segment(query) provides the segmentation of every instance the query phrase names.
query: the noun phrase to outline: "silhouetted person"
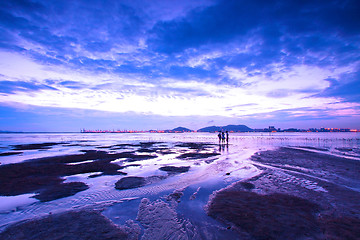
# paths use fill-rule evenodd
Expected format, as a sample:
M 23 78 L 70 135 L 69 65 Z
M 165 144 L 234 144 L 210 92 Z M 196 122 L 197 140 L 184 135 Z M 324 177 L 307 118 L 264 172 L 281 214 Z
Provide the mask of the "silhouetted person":
M 219 141 L 219 143 L 220 145 L 221 141 L 222 136 L 221 131 L 219 131 L 218 135 Z
M 222 134 L 222 142 L 225 143 L 225 133 L 224 132 L 220 133 Z
M 229 134 L 227 130 L 226 132 L 226 142 L 228 145 L 229 141 Z

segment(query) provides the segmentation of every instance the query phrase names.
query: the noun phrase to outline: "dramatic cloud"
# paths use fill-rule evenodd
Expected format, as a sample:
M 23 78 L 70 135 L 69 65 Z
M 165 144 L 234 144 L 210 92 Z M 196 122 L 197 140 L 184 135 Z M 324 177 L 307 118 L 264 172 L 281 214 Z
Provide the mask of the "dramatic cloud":
M 345 124 L 360 128 L 356 122 L 360 117 L 360 14 L 360 4 L 356 1 L 214 1 L 139 1 L 42 1 L 16 0 L 0 2 L 0 99 L 6 114 L 24 107 L 57 109 L 66 115 L 66 109 L 80 111 L 104 111 L 121 116 L 153 116 L 153 125 L 165 123 L 160 118 L 175 117 L 176 125 L 189 124 L 195 118 L 201 119 L 200 127 L 214 120 L 232 123 L 244 121 L 264 123 L 269 120 L 273 123 L 300 120 L 313 124 L 312 120 L 320 119 L 346 127 Z M 116 116 L 106 115 L 110 120 Z M 39 113 L 46 119 L 46 113 Z M 30 112 L 22 110 L 24 115 Z M 351 124 L 346 119 L 353 119 Z

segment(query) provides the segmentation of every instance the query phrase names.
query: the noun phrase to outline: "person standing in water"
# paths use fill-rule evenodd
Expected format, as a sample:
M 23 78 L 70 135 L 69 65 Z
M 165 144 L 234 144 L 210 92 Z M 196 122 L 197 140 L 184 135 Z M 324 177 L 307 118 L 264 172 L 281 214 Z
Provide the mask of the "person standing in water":
M 220 133 L 222 134 L 222 143 L 225 143 L 225 133 L 224 132 Z
M 226 132 L 226 142 L 228 145 L 229 141 L 229 134 L 227 130 Z
M 219 141 L 219 145 L 221 142 L 222 136 L 221 131 L 219 131 L 218 135 Z

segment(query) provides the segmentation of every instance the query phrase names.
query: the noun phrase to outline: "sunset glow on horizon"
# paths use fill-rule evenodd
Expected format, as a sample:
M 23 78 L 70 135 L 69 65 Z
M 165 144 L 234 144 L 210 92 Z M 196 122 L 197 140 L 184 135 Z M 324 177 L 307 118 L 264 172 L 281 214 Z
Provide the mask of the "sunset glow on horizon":
M 3 1 L 0 5 L 0 114 L 0 130 L 19 131 L 75 131 L 82 128 L 97 129 L 150 129 L 159 126 L 163 129 L 181 126 L 197 129 L 209 125 L 244 124 L 254 128 L 267 126 L 308 128 L 313 127 L 332 127 L 360 129 L 360 4 L 356 1 L 214 1 L 161 1 L 35 1 Z

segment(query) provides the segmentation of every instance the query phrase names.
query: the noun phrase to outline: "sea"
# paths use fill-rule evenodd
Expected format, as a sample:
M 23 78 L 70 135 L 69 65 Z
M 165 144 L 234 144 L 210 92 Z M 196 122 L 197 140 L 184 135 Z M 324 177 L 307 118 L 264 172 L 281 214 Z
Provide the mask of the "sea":
M 95 178 L 90 178 L 90 173 L 64 176 L 64 182 L 70 182 L 79 181 L 87 184 L 90 188 L 71 196 L 47 202 L 41 202 L 34 198 L 35 193 L 30 193 L 14 196 L 0 196 L 0 231 L 10 224 L 24 220 L 44 216 L 51 213 L 87 208 L 99 210 L 116 224 L 122 225 L 129 219 L 136 221 L 137 211 L 141 199 L 148 198 L 151 202 L 160 199 L 176 190 L 182 189 L 184 195 L 183 200 L 176 209 L 180 218 L 219 224 L 205 214 L 204 208 L 212 193 L 237 181 L 253 177 L 262 172 L 251 163 L 250 157 L 257 152 L 283 147 L 305 148 L 309 151 L 319 152 L 351 159 L 360 160 L 360 132 L 312 133 L 230 133 L 229 144 L 219 144 L 217 133 L 194 133 L 0 133 L 0 166 L 41 158 L 82 153 L 87 150 L 99 150 L 113 153 L 130 150 L 137 152 L 136 144 L 143 143 L 154 143 L 156 147 L 169 149 L 171 154 L 149 153 L 157 157 L 151 159 L 131 162 L 132 166 L 122 170 L 129 176 L 149 177 L 154 176 L 166 176 L 164 180 L 139 188 L 123 190 L 114 189 L 115 183 L 124 176 L 102 176 Z M 182 147 L 178 143 L 208 143 L 211 147 L 205 151 L 221 154 L 207 159 L 195 159 L 187 160 L 176 158 L 181 154 L 196 150 Z M 190 166 L 189 172 L 168 176 L 158 169 L 162 166 Z M 57 143 L 41 149 L 15 150 L 16 145 L 42 144 L 45 143 Z M 129 149 L 115 149 L 110 147 L 121 144 L 134 145 Z M 122 158 L 113 162 L 121 165 L 128 164 Z M 20 152 L 14 155 L 6 154 L 12 152 Z

